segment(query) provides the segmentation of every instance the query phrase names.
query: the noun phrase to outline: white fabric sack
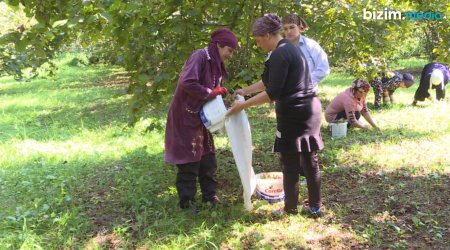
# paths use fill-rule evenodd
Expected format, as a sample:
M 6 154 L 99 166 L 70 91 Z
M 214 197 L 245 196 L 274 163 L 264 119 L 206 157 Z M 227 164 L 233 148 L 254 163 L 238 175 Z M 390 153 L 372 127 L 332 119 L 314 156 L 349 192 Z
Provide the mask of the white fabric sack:
M 432 86 L 436 86 L 441 85 L 441 88 L 444 89 L 444 76 L 441 70 L 437 69 L 434 69 L 431 74 L 430 79 L 430 88 L 431 90 Z
M 232 151 L 240 177 L 243 188 L 244 207 L 248 210 L 252 209 L 251 197 L 255 190 L 256 186 L 256 179 L 252 164 L 252 142 L 250 126 L 248 119 L 244 110 L 240 112 L 232 115 L 227 118 L 225 122 L 225 126 L 230 143 Z M 236 98 L 239 101 L 244 101 L 244 97 L 237 95 Z

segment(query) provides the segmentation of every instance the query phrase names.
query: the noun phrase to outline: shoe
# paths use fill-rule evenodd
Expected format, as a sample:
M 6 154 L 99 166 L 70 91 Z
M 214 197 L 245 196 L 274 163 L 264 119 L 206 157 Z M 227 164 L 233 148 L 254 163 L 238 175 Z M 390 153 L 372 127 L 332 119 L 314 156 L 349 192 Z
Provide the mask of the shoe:
M 286 213 L 283 208 L 279 209 L 275 209 L 271 211 L 271 215 L 274 217 L 281 217 L 286 214 Z
M 298 210 L 296 209 L 293 209 L 289 210 L 285 210 L 286 214 L 295 215 L 299 214 L 298 213 Z
M 199 213 L 199 209 L 195 206 L 193 201 L 189 200 L 189 201 L 181 203 L 180 201 L 180 208 L 193 214 L 197 214 Z
M 281 217 L 285 215 L 296 215 L 298 214 L 298 210 L 297 209 L 289 210 L 286 211 L 284 208 L 280 208 L 282 209 L 278 209 L 272 210 L 272 212 L 271 213 L 273 217 Z
M 218 205 L 223 205 L 223 203 L 221 202 L 217 196 L 213 196 L 212 198 L 205 200 L 202 201 L 213 207 L 220 206 Z
M 302 215 L 306 215 L 308 217 L 314 218 L 318 218 L 323 216 L 323 214 L 320 208 L 310 207 L 303 206 L 301 212 Z

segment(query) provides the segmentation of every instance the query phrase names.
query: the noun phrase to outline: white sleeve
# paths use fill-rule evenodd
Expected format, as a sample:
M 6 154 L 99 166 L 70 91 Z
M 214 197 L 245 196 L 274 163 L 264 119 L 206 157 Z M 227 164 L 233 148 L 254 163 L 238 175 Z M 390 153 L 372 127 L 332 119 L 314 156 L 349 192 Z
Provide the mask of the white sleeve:
M 316 67 L 311 74 L 311 78 L 314 84 L 316 85 L 323 79 L 330 74 L 330 72 L 328 60 L 327 55 L 323 49 L 316 42 L 316 45 L 314 49 L 314 54 L 313 59 L 315 62 Z

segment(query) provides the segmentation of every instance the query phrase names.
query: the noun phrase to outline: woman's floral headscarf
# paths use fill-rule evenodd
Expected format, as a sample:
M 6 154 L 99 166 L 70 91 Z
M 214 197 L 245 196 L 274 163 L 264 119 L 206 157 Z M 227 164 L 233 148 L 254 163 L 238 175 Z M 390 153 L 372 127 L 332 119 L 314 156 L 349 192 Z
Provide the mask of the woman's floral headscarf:
M 365 92 L 369 92 L 370 88 L 370 84 L 367 82 L 359 78 L 352 82 L 352 86 L 353 92 L 357 91 L 358 90 L 363 90 Z

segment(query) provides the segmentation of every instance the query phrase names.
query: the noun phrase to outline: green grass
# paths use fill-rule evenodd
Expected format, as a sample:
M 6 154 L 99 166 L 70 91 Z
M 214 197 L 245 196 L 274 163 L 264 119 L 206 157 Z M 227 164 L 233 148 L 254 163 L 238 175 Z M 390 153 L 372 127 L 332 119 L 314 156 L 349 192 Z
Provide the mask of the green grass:
M 410 58 L 406 59 L 400 59 L 393 64 L 392 67 L 396 69 L 418 69 L 422 70 L 424 65 L 428 63 L 428 60 L 427 60 L 423 58 Z
M 224 207 L 214 208 L 199 204 L 202 211 L 196 216 L 178 209 L 176 191 L 174 186 L 175 168 L 163 163 L 165 110 L 149 110 L 146 117 L 133 128 L 127 127 L 127 103 L 129 96 L 125 95 L 127 79 L 122 69 L 106 66 L 68 67 L 74 55 L 68 55 L 59 62 L 60 69 L 56 81 L 39 79 L 28 82 L 15 82 L 9 76 L 0 79 L 0 249 L 154 249 L 290 249 L 294 248 L 329 249 L 365 248 L 416 249 L 445 249 L 449 240 L 450 161 L 448 152 L 450 136 L 449 100 L 438 103 L 425 102 L 416 107 L 409 106 L 418 83 L 409 89 L 399 89 L 395 94 L 397 104 L 370 112 L 383 132 L 350 130 L 346 138 L 332 139 L 327 131 L 325 122 L 321 127 L 326 149 L 320 152 L 322 172 L 323 203 L 327 211 L 325 217 L 317 220 L 299 216 L 273 217 L 270 212 L 283 204 L 271 205 L 253 198 L 254 210 L 246 213 L 242 204 L 242 189 L 226 135 L 216 135 L 217 156 L 219 164 L 219 195 L 228 205 Z M 253 162 L 255 172 L 279 171 L 278 156 L 270 153 L 275 132 L 275 124 L 273 104 L 247 110 L 252 129 L 254 149 Z M 353 76 L 343 73 L 332 73 L 320 86 L 319 90 L 324 110 L 335 95 L 351 84 Z M 426 63 L 419 60 L 400 61 L 396 67 L 403 70 L 416 69 Z M 373 93 L 369 92 L 369 107 L 373 107 Z M 306 189 L 301 186 L 301 199 L 306 198 Z M 418 80 L 420 72 L 413 71 Z

